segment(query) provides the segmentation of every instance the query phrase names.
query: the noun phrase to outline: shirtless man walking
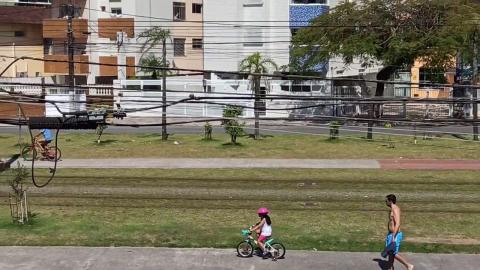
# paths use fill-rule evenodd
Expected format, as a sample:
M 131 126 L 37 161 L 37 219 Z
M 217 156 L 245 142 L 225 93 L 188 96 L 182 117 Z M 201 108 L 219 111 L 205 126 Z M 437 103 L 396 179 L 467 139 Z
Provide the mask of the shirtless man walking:
M 383 257 L 389 256 L 389 260 L 388 258 L 390 268 L 388 269 L 394 270 L 394 260 L 398 261 L 402 264 L 409 270 L 413 270 L 414 266 L 406 261 L 403 257 L 398 254 L 400 248 L 400 244 L 403 238 L 403 234 L 400 230 L 400 220 L 401 212 L 400 208 L 396 204 L 396 196 L 392 194 L 386 196 L 386 204 L 391 210 L 389 215 L 388 230 L 388 234 L 386 240 L 386 246 L 382 254 Z

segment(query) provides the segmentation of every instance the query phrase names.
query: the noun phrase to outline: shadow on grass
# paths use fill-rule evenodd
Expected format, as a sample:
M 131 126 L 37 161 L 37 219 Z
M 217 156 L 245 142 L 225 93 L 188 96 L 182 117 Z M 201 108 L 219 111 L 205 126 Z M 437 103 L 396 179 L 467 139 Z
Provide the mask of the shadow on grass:
M 157 133 L 150 133 L 146 134 L 137 136 L 140 138 L 156 138 L 160 137 L 161 139 L 161 134 Z
M 94 141 L 94 145 L 100 146 L 107 145 L 108 145 L 119 142 L 118 140 L 114 140 L 110 139 L 111 140 L 101 140 L 99 144 L 97 141 Z
M 221 140 L 213 138 L 211 139 L 207 139 L 203 138 L 199 140 L 200 142 L 205 143 L 219 142 Z
M 224 143 L 220 145 L 225 148 L 232 147 L 244 147 L 244 145 L 240 143 L 236 143 L 228 142 L 229 143 Z
M 378 259 L 373 259 L 373 261 L 377 262 L 380 269 L 385 270 L 387 270 L 391 268 L 388 266 L 390 266 L 388 261 L 386 260 L 380 259 L 376 258 Z

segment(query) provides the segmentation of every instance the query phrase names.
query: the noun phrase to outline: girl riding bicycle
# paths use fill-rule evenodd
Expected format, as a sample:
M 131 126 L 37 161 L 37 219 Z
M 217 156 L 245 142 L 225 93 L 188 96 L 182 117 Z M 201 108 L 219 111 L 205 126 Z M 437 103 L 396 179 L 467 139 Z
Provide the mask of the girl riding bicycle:
M 254 231 L 257 233 L 258 237 L 258 246 L 261 248 L 263 255 L 262 257 L 265 258 L 268 254 L 265 250 L 265 241 L 272 236 L 272 229 L 271 225 L 272 223 L 270 217 L 268 216 L 269 212 L 270 211 L 266 208 L 263 207 L 258 209 L 257 213 L 260 218 L 261 219 L 259 223 L 258 223 L 250 229 L 251 232 Z

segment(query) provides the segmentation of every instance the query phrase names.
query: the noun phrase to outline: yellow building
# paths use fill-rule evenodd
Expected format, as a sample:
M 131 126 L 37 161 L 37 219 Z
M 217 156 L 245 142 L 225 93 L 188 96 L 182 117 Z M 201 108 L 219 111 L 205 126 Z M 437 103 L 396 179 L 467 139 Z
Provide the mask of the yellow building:
M 452 87 L 434 87 L 430 86 L 414 85 L 421 83 L 439 83 L 439 81 L 443 81 L 444 84 L 453 84 L 454 80 L 455 72 L 443 72 L 445 71 L 437 72 L 428 68 L 424 68 L 425 62 L 417 60 L 411 69 L 411 83 L 413 83 L 411 90 L 411 98 L 447 98 L 451 96 Z
M 51 16 L 51 9 L 47 6 L 0 6 L 0 34 L 1 38 L 0 47 L 0 72 L 4 71 L 12 62 L 14 59 L 9 57 L 20 57 L 25 56 L 43 58 L 44 53 L 43 49 L 42 20 Z M 44 65 L 41 61 L 27 60 L 20 60 L 7 69 L 3 75 L 5 77 L 28 77 L 43 76 L 44 72 Z

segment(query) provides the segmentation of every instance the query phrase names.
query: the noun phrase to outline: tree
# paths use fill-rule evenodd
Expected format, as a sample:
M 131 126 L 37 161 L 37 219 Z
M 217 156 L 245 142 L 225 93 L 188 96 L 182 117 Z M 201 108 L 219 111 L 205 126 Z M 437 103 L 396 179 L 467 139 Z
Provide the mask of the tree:
M 171 35 L 170 30 L 165 30 L 158 26 L 155 26 L 142 32 L 138 35 L 137 40 L 142 39 L 146 39 L 142 42 L 142 46 L 140 50 L 142 54 L 141 58 L 143 58 L 144 54 L 155 48 L 156 46 L 163 45 L 167 40 L 171 38 Z
M 268 73 L 272 70 L 278 70 L 278 66 L 272 59 L 263 57 L 258 51 L 242 60 L 239 66 L 239 71 L 244 72 L 257 74 L 264 73 Z M 249 78 L 255 98 L 254 106 L 255 124 L 255 139 L 259 139 L 260 135 L 259 119 L 260 113 L 259 107 L 261 100 L 261 83 L 262 77 L 255 75 L 250 75 Z
M 141 33 L 138 38 L 145 38 L 144 42 L 141 49 L 142 53 L 141 59 L 143 60 L 144 54 L 149 51 L 156 46 L 161 43 L 162 45 L 162 62 L 161 67 L 168 67 L 167 63 L 166 42 L 171 36 L 169 30 L 165 30 L 160 27 L 156 26 Z M 162 85 L 162 140 L 166 141 L 168 139 L 167 126 L 167 121 L 166 117 L 167 111 L 166 83 L 167 71 L 166 69 L 162 69 L 162 78 L 163 76 Z M 151 75 L 155 75 L 155 73 Z
M 231 105 L 229 105 L 224 108 L 223 114 L 224 120 L 223 118 L 222 125 L 224 126 L 226 133 L 230 135 L 231 140 L 231 144 L 235 145 L 236 143 L 237 145 L 237 137 L 242 135 L 244 134 L 244 130 L 243 129 L 244 123 L 240 123 L 237 119 L 243 112 L 243 108 L 237 106 Z
M 167 59 L 166 64 L 164 67 L 164 62 L 162 58 L 161 57 L 157 57 L 153 54 L 149 54 L 141 58 L 139 63 L 141 67 L 139 69 L 145 73 L 150 73 L 151 71 L 151 78 L 154 79 L 158 79 L 158 72 L 156 68 L 169 67 L 170 65 L 169 61 Z M 167 75 L 171 75 L 171 71 L 167 71 Z
M 399 69 L 408 68 L 412 66 L 416 60 L 423 60 L 427 67 L 443 69 L 453 66 L 453 62 L 458 52 L 466 49 L 471 42 L 465 38 L 472 27 L 465 27 L 464 18 L 472 18 L 472 14 L 478 12 L 478 5 L 466 0 L 406 0 L 402 1 L 380 0 L 362 0 L 354 2 L 343 2 L 328 14 L 320 16 L 313 21 L 312 26 L 300 30 L 294 38 L 293 43 L 293 63 L 302 66 L 307 70 L 318 64 L 323 63 L 333 57 L 342 57 L 346 64 L 352 63 L 354 59 L 360 59 L 365 67 L 379 61 L 385 66 L 377 74 L 377 80 L 387 80 Z M 384 83 L 378 82 L 375 96 L 382 96 L 384 92 Z

